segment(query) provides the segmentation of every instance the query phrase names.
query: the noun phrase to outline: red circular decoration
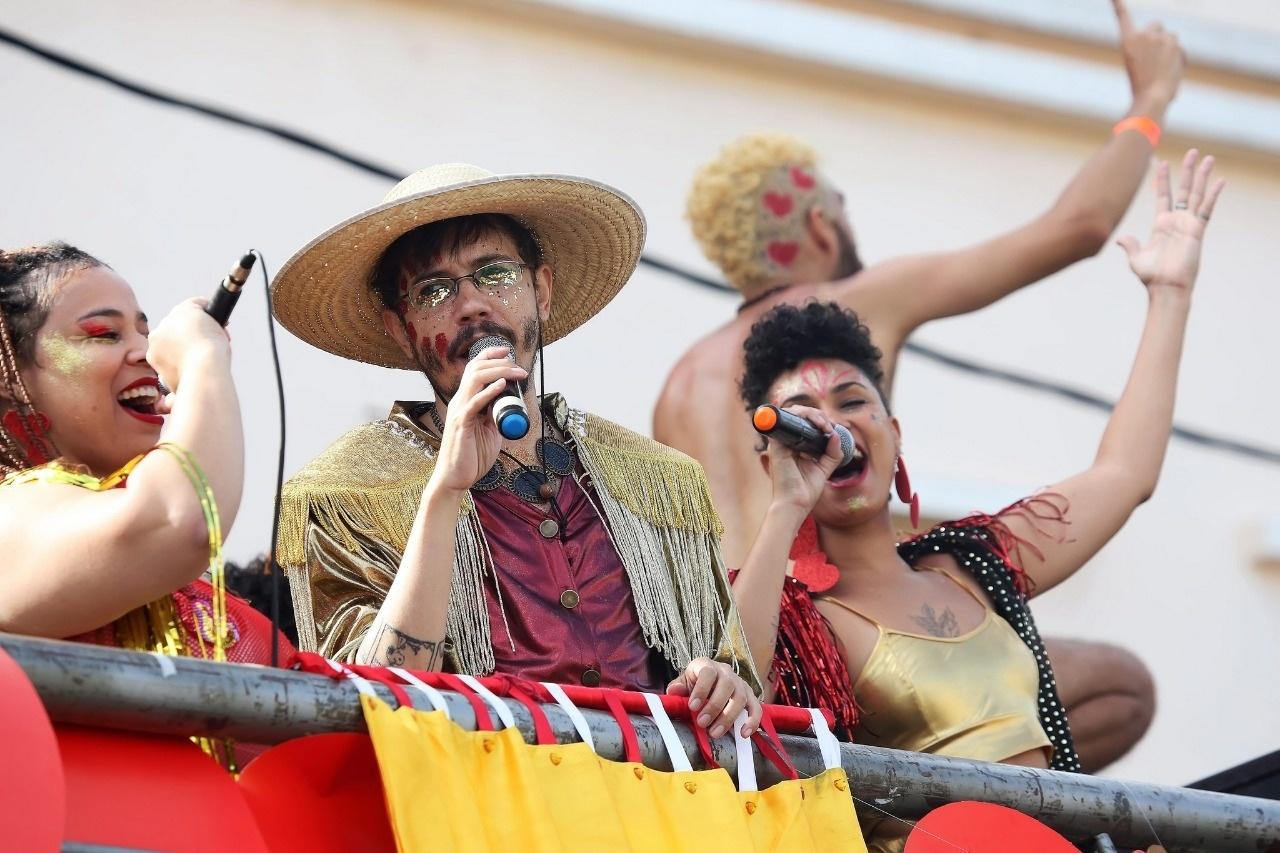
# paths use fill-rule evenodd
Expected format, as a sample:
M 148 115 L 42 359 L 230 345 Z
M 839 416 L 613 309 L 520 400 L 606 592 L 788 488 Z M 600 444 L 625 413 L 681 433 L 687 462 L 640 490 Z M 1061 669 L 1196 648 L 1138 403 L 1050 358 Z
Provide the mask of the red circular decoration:
M 972 853 L 1078 853 L 1078 849 L 1059 834 L 1029 816 L 1007 807 L 982 802 L 956 802 L 935 809 L 918 822 L 907 839 L 904 853 L 955 853 L 957 846 Z
M 0 754 L 4 755 L 6 770 L 0 777 L 0 838 L 5 849 L 29 851 L 55 851 L 60 849 L 64 832 L 66 795 L 62 762 L 55 734 L 42 702 L 24 672 L 8 654 L 0 649 L 0 692 L 5 698 L 0 704 Z

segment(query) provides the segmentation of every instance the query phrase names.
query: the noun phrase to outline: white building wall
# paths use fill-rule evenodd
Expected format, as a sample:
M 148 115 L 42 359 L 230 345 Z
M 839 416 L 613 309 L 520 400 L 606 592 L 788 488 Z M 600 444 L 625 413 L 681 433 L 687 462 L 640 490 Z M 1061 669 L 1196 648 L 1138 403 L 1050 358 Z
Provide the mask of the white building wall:
M 1106 134 L 872 85 L 842 83 L 654 49 L 444 4 L 216 0 L 194 4 L 8 0 L 3 27 L 136 80 L 282 124 L 405 171 L 435 162 L 466 160 L 494 170 L 579 173 L 614 184 L 636 197 L 649 217 L 651 253 L 709 274 L 683 220 L 683 197 L 694 170 L 730 138 L 755 128 L 789 129 L 823 151 L 826 171 L 846 189 L 864 261 L 972 242 L 1014 225 L 1046 207 Z M 390 184 L 275 139 L 138 99 L 0 45 L 6 123 L 0 138 L 0 246 L 63 238 L 103 257 L 130 280 L 155 318 L 187 295 L 206 295 L 244 248 L 259 247 L 274 268 L 322 229 L 379 200 Z M 1280 576 L 1255 559 L 1261 529 L 1280 515 L 1277 467 L 1175 441 L 1157 495 L 1086 570 L 1036 604 L 1044 632 L 1109 640 L 1132 647 L 1151 665 L 1160 686 L 1160 710 L 1151 734 L 1113 773 L 1160 782 L 1182 783 L 1280 746 L 1277 730 Z M 1280 445 L 1273 318 L 1280 310 L 1275 233 L 1280 167 L 1259 156 L 1226 157 L 1219 170 L 1231 181 L 1210 232 L 1185 358 L 1177 417 L 1189 425 L 1270 446 Z M 953 372 L 907 354 L 895 392 L 909 457 L 928 509 L 930 483 L 951 502 L 958 482 L 983 495 L 1047 484 L 1088 465 L 1105 420 L 1101 414 L 1058 399 Z M 1055 378 L 1114 397 L 1122 386 L 1143 317 L 1143 295 L 1116 247 L 980 314 L 929 326 L 917 339 L 986 363 Z M 688 344 L 732 315 L 734 300 L 642 268 L 616 301 L 586 327 L 548 351 L 549 384 L 576 402 L 644 432 L 665 373 Z M 423 380 L 326 356 L 283 333 L 281 344 L 289 404 L 288 470 L 294 471 L 347 427 L 383 413 L 393 398 L 421 398 Z M 266 548 L 278 429 L 259 281 L 233 319 L 237 379 L 246 415 L 250 468 L 242 513 L 228 542 L 228 555 L 241 561 Z M 1144 234 L 1153 204 L 1143 196 L 1123 227 Z

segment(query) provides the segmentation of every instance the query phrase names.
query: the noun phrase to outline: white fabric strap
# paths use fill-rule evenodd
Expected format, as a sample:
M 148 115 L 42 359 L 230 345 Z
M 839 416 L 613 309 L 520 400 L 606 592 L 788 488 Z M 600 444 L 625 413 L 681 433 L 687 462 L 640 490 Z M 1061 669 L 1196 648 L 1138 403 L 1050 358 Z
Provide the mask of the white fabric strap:
M 595 749 L 594 740 L 589 725 L 585 717 L 568 696 L 559 684 L 548 682 L 541 682 L 544 686 L 567 715 L 583 742 L 587 744 L 594 753 Z
M 377 694 L 370 683 L 365 679 L 361 677 L 344 665 L 338 664 L 329 659 L 328 664 L 337 671 L 343 674 L 348 680 L 352 681 L 361 694 L 377 698 Z
M 658 696 L 647 692 L 643 694 L 649 707 L 651 716 L 659 731 L 670 758 L 673 770 L 677 772 L 692 771 L 692 766 L 677 733 Z
M 167 656 L 159 652 L 151 651 L 150 654 L 155 658 L 158 664 L 163 678 L 167 678 L 176 674 L 176 668 L 172 660 Z
M 452 720 L 448 707 L 447 701 L 442 693 L 405 669 L 398 667 L 388 667 L 388 671 L 392 672 L 425 695 L 435 711 L 442 711 L 446 718 Z
M 504 701 L 472 676 L 460 673 L 457 677 L 484 699 L 498 717 L 505 727 L 512 729 L 516 728 L 515 721 L 510 709 Z
M 821 752 L 825 769 L 830 770 L 841 766 L 839 742 L 830 730 L 824 716 L 821 711 L 815 708 L 809 708 L 813 731 Z
M 747 720 L 747 711 L 742 710 L 732 726 L 732 733 L 735 741 L 738 771 L 738 791 L 758 791 L 758 785 L 754 759 L 754 753 L 751 738 L 742 736 L 741 731 Z

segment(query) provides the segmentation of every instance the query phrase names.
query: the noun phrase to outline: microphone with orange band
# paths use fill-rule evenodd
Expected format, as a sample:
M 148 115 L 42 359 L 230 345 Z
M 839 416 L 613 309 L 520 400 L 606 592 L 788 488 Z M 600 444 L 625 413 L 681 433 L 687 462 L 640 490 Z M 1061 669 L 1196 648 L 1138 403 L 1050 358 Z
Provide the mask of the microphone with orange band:
M 788 447 L 815 458 L 820 458 L 825 454 L 829 437 L 806 419 L 772 405 L 762 405 L 754 411 L 751 422 L 758 433 L 772 440 L 776 440 Z M 858 455 L 850 430 L 837 424 L 832 427 L 839 438 L 842 457 L 839 468 L 849 465 Z

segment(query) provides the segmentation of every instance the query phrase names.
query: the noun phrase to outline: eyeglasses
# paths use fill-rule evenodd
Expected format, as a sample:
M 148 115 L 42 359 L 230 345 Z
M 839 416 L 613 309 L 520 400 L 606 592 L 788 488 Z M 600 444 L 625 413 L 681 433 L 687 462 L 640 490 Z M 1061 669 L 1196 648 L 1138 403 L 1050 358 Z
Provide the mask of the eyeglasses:
M 470 278 L 477 289 L 490 295 L 502 290 L 511 289 L 520 282 L 521 272 L 528 265 L 515 261 L 502 260 L 489 263 L 466 275 L 455 278 L 445 277 L 435 277 L 417 282 L 410 286 L 409 297 L 410 304 L 421 309 L 433 309 L 445 304 L 456 296 L 462 281 Z

